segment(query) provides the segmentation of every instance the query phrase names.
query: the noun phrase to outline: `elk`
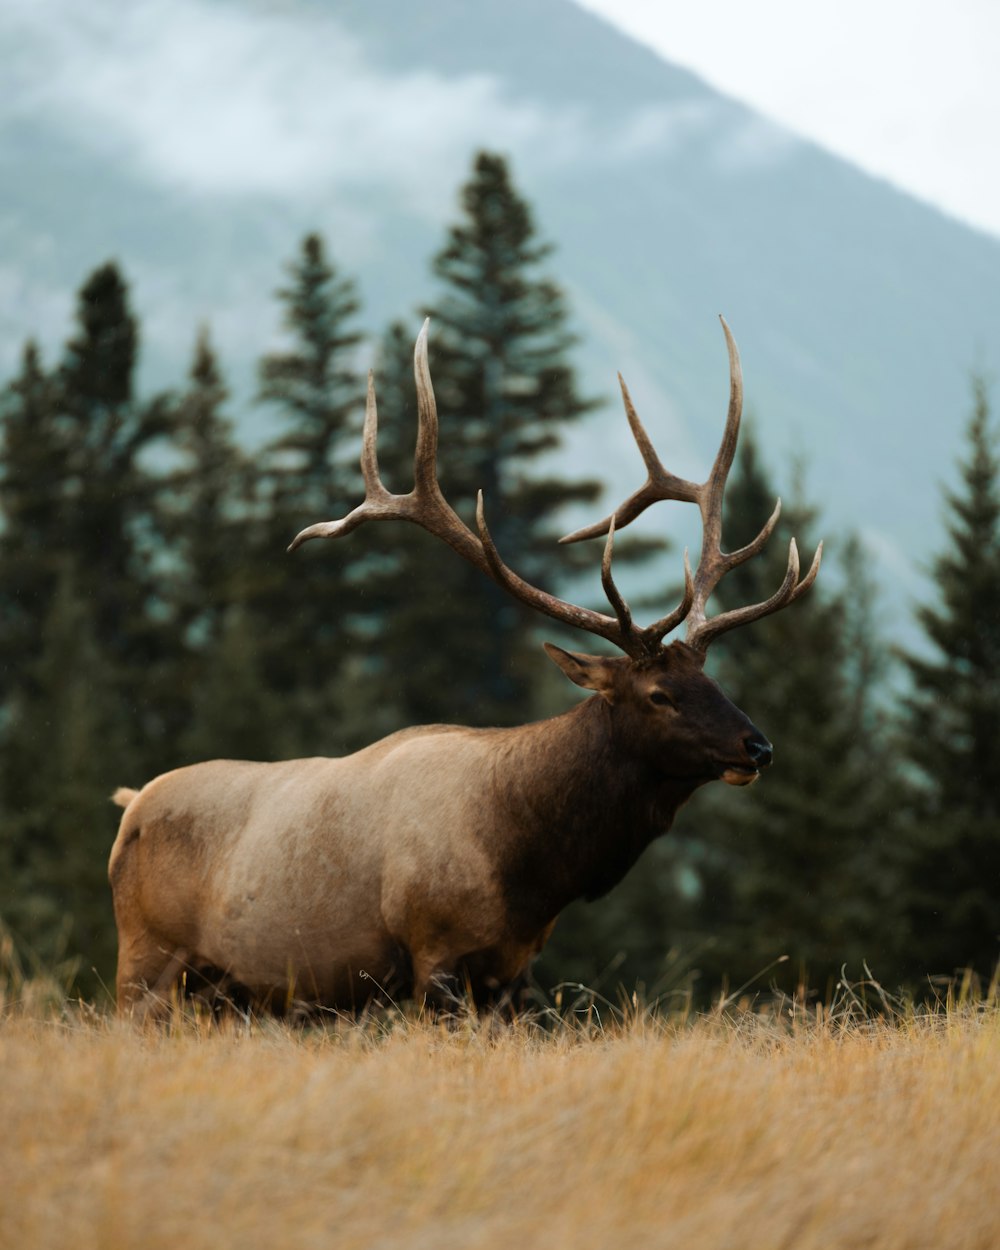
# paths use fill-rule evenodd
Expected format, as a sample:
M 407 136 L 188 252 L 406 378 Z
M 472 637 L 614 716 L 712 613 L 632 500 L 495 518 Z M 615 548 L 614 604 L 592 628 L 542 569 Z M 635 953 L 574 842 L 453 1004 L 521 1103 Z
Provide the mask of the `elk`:
M 606 533 L 601 581 L 614 615 L 573 605 L 527 583 L 503 562 L 487 527 L 480 491 L 476 534 L 457 516 L 436 480 L 438 420 L 427 358 L 427 322 L 414 348 L 419 415 L 412 491 L 390 494 L 378 476 L 376 395 L 370 374 L 363 437 L 364 501 L 342 519 L 310 525 L 296 536 L 289 551 L 314 538 L 342 538 L 364 522 L 403 519 L 428 530 L 521 602 L 555 620 L 605 639 L 623 654 L 612 656 L 575 653 L 547 643 L 544 650 L 572 682 L 594 693 L 569 711 L 544 721 L 505 730 L 432 725 L 402 730 L 350 756 L 265 763 L 218 760 L 177 769 L 114 798 L 125 809 L 108 865 L 119 937 L 118 1010 L 148 1010 L 189 975 L 241 985 L 255 1003 L 280 1012 L 290 1001 L 357 1009 L 378 987 L 433 1004 L 457 981 L 480 1003 L 509 992 L 542 948 L 562 908 L 577 898 L 596 899 L 613 887 L 699 786 L 713 780 L 747 786 L 772 762 L 772 744 L 703 671 L 708 646 L 724 632 L 785 608 L 808 590 L 817 575 L 823 544 L 803 578 L 792 538 L 783 583 L 767 601 L 707 616 L 706 602 L 724 574 L 760 552 L 778 520 L 780 500 L 756 539 L 730 554 L 721 545 L 723 492 L 737 444 L 742 404 L 742 376 L 737 348 L 723 318 L 730 368 L 730 401 L 724 435 L 710 475 L 702 484 L 684 480 L 663 468 L 619 375 L 626 416 L 647 470 L 647 480 L 612 515 L 561 540 L 568 543 Z M 701 513 L 704 541 L 696 573 L 684 553 L 684 596 L 676 608 L 649 626 L 638 626 L 610 571 L 615 533 L 661 499 L 696 503 Z M 685 640 L 663 640 L 685 621 Z

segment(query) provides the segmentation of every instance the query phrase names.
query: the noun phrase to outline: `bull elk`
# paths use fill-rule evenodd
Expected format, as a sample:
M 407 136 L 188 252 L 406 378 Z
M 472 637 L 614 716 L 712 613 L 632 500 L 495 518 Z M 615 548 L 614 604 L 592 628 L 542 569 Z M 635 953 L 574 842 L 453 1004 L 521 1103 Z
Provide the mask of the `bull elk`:
M 760 552 L 778 520 L 780 500 L 756 539 L 731 554 L 721 548 L 723 492 L 737 443 L 743 397 L 738 350 L 723 319 L 730 369 L 730 400 L 725 432 L 710 476 L 698 485 L 664 469 L 621 381 L 625 412 L 649 474 L 645 483 L 610 516 L 561 540 L 570 542 L 607 533 L 601 579 L 614 616 L 576 606 L 530 585 L 504 564 L 487 527 L 480 492 L 475 534 L 446 502 L 436 478 L 437 414 L 427 359 L 426 322 L 414 348 L 419 413 L 413 491 L 391 494 L 380 480 L 376 453 L 377 415 L 371 375 L 363 436 L 364 501 L 343 519 L 311 525 L 296 536 L 290 550 L 313 538 L 342 538 L 364 522 L 400 518 L 424 527 L 525 605 L 613 643 L 622 656 L 588 656 L 545 643 L 546 652 L 572 682 L 596 693 L 561 716 L 506 730 L 434 725 L 402 730 L 350 756 L 263 763 L 220 760 L 181 768 L 114 797 L 125 809 L 109 866 L 119 938 L 117 992 L 120 1011 L 160 1003 L 186 972 L 238 984 L 259 1004 L 278 1010 L 294 997 L 314 1004 L 355 1007 L 369 998 L 375 984 L 433 1002 L 453 980 L 470 988 L 476 1001 L 489 1000 L 511 987 L 542 948 L 562 908 L 577 898 L 596 899 L 614 886 L 699 786 L 714 779 L 747 786 L 772 762 L 770 742 L 702 670 L 708 647 L 723 632 L 773 613 L 798 599 L 816 579 L 822 546 L 802 579 L 793 538 L 783 582 L 768 600 L 708 617 L 706 602 L 724 574 Z M 697 503 L 703 524 L 702 553 L 695 574 L 684 554 L 684 598 L 674 610 L 646 627 L 637 625 L 611 574 L 614 534 L 659 499 Z M 685 641 L 663 642 L 684 621 Z

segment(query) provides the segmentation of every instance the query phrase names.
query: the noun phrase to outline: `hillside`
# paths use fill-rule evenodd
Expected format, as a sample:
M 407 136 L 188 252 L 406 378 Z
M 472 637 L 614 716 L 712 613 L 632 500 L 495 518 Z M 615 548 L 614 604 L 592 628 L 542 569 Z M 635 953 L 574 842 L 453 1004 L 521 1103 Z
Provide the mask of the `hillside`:
M 144 376 L 151 387 L 179 379 L 199 320 L 209 320 L 239 395 L 248 395 L 253 358 L 274 339 L 277 317 L 271 294 L 302 232 L 322 229 L 340 265 L 359 278 L 372 333 L 393 316 L 409 316 L 432 293 L 427 268 L 476 147 L 509 152 L 520 188 L 535 205 L 542 232 L 558 244 L 552 272 L 568 288 L 582 340 L 578 357 L 590 389 L 612 398 L 616 368 L 622 371 L 665 459 L 686 476 L 703 476 L 720 429 L 727 388 L 724 346 L 715 315 L 724 312 L 742 348 L 748 399 L 776 474 L 787 482 L 790 456 L 806 458 L 810 494 L 824 504 L 828 537 L 854 524 L 876 552 L 898 626 L 918 585 L 917 564 L 940 539 L 939 484 L 950 472 L 969 405 L 969 372 L 1000 367 L 1000 242 L 963 226 L 776 128 L 564 0 L 414 5 L 397 0 L 304 0 L 286 4 L 146 0 L 125 10 L 110 1 L 41 0 L 0 14 L 0 67 L 7 85 L 0 157 L 5 174 L 0 220 L 0 364 L 8 370 L 28 333 L 54 349 L 66 336 L 73 291 L 94 264 L 115 255 L 131 277 L 145 332 Z M 615 405 L 595 414 L 568 455 L 600 464 L 616 495 L 638 483 L 639 462 Z M 241 419 L 252 436 L 262 418 L 245 404 Z

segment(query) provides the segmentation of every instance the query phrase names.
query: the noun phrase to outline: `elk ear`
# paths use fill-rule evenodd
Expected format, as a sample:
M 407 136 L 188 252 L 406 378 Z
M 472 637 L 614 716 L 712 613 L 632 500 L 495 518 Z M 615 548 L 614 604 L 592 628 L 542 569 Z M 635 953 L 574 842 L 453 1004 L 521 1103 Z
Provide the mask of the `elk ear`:
M 610 703 L 614 703 L 615 673 L 621 662 L 620 658 L 595 656 L 568 651 L 549 643 L 544 643 L 544 648 L 549 657 L 553 660 L 569 679 L 579 686 L 594 690 Z

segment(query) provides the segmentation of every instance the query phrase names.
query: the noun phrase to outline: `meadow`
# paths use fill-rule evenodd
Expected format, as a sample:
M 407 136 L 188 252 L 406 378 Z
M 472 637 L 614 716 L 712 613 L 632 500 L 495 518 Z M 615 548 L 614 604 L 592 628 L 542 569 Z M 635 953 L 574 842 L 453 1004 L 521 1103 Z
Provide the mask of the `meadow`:
M 1000 1247 L 1000 1009 L 996 999 L 955 998 L 923 1011 L 845 986 L 827 1009 L 789 1001 L 732 1003 L 705 1015 L 666 1015 L 579 999 L 547 1014 L 504 1024 L 464 1016 L 445 1022 L 403 1013 L 303 1027 L 237 1017 L 221 1023 L 179 1008 L 167 1024 L 139 1029 L 84 1004 L 67 1002 L 43 982 L 27 981 L 0 994 L 0 1076 L 3 1091 L 0 1145 L 0 1247 L 20 1248 L 239 1247 L 551 1247 L 844 1248 Z

